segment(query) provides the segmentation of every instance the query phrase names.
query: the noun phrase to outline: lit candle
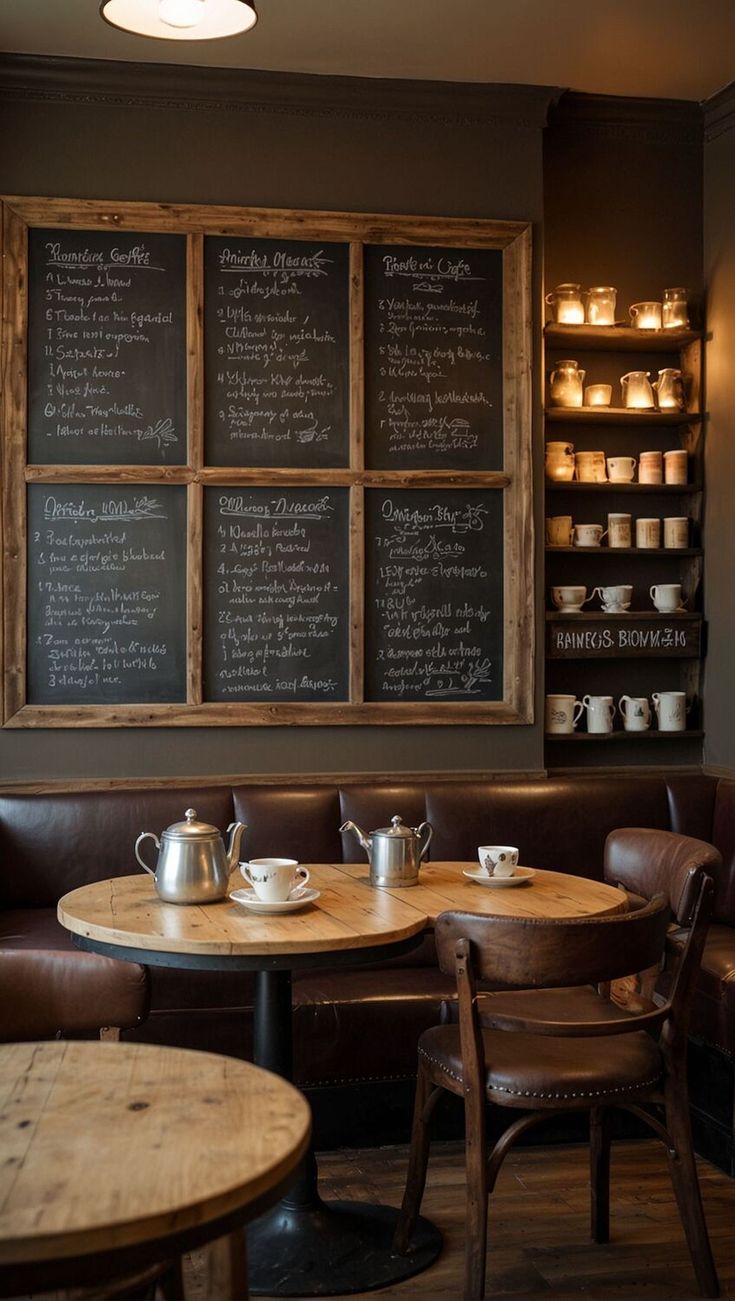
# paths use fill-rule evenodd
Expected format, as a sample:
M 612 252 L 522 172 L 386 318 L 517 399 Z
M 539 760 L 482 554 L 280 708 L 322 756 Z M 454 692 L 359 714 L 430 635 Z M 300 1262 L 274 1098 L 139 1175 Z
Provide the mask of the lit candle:
M 633 326 L 642 329 L 662 329 L 662 304 L 658 302 L 641 302 L 631 306 L 629 310 Z
M 610 406 L 612 394 L 612 385 L 603 383 L 599 383 L 593 385 L 587 386 L 584 391 L 584 402 L 585 406 L 594 407 L 606 407 Z
M 688 328 L 689 324 L 687 296 L 687 289 L 679 288 L 664 289 L 663 299 L 662 322 L 664 328 Z
M 558 322 L 565 324 L 583 324 L 585 315 L 583 305 L 571 301 L 558 303 Z
M 565 283 L 558 286 L 545 296 L 545 301 L 552 309 L 554 323 L 563 324 L 584 324 L 585 312 L 580 285 L 575 283 Z

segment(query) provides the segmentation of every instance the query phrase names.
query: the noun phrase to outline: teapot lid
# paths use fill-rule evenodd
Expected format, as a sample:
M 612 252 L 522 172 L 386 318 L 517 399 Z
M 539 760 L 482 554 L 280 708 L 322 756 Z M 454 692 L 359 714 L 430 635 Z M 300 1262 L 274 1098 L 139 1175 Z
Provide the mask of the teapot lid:
M 185 821 L 174 823 L 161 834 L 168 839 L 188 841 L 211 839 L 220 835 L 216 827 L 197 820 L 197 813 L 192 807 L 185 811 Z
M 402 819 L 399 815 L 394 815 L 391 819 L 391 826 L 380 828 L 370 834 L 373 836 L 378 835 L 394 838 L 414 838 L 416 834 L 415 830 L 404 825 Z

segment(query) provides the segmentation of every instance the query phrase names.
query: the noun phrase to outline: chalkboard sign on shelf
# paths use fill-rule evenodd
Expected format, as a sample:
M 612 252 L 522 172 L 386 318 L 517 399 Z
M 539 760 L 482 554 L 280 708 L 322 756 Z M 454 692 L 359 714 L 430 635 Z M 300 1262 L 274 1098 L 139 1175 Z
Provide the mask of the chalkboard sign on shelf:
M 503 252 L 491 249 L 410 247 L 386 245 L 365 247 L 365 351 L 366 465 L 376 469 L 437 469 L 494 470 L 503 468 Z
M 205 605 L 204 682 L 205 698 L 214 701 L 342 701 L 347 698 L 349 677 L 349 494 L 347 489 L 277 488 L 207 488 L 205 495 L 204 541 Z
M 349 459 L 349 245 L 343 243 L 209 237 L 205 238 L 205 445 L 208 464 L 225 466 L 325 468 L 347 466 Z
M 370 490 L 366 494 L 366 699 L 377 701 L 496 701 L 503 697 L 503 505 L 501 492 L 476 490 Z
M 186 490 L 183 486 L 123 487 L 107 485 L 31 484 L 28 488 L 28 703 L 37 704 L 161 703 L 183 701 L 186 695 L 186 570 L 181 561 L 186 546 Z
M 183 464 L 187 458 L 186 348 L 186 238 L 182 235 L 32 228 L 29 237 L 28 458 L 34 464 Z

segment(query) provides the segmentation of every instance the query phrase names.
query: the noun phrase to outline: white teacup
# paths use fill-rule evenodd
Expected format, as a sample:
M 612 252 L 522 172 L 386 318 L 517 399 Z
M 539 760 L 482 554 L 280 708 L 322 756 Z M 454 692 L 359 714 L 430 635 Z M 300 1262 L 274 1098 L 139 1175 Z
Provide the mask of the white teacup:
M 600 546 L 605 533 L 601 524 L 580 524 L 573 527 L 573 546 L 582 547 Z
M 611 482 L 632 482 L 634 475 L 637 462 L 635 458 L 623 456 L 607 457 L 607 467 L 608 477 Z
M 625 731 L 644 731 L 649 728 L 651 721 L 651 712 L 649 702 L 646 697 L 631 697 L 623 694 L 618 703 L 619 710 L 623 720 Z
M 622 584 L 595 588 L 593 594 L 599 594 L 604 612 L 609 613 L 621 613 L 629 609 L 632 599 L 633 585 Z
M 285 902 L 297 888 L 303 888 L 309 880 L 309 872 L 307 868 L 300 866 L 296 860 L 284 858 L 260 858 L 240 863 L 240 870 L 244 878 L 252 887 L 258 899 L 264 902 Z
M 511 846 L 490 845 L 478 847 L 478 860 L 482 869 L 488 876 L 507 877 L 512 876 L 518 863 L 519 848 Z
M 567 612 L 580 612 L 587 600 L 592 599 L 587 597 L 587 586 L 574 586 L 553 586 L 551 590 L 552 600 L 557 609 Z
M 649 590 L 649 594 L 656 609 L 663 613 L 671 613 L 681 610 L 681 583 L 664 584 L 652 585 Z

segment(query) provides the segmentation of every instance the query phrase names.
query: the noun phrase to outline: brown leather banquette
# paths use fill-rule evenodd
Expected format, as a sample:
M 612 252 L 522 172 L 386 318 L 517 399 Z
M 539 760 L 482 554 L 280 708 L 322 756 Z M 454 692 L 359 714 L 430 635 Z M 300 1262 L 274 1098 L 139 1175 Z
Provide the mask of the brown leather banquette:
M 0 794 L 0 1033 L 5 1040 L 55 1033 L 71 1036 L 92 1032 L 102 1024 L 123 1027 L 124 1037 L 249 1054 L 252 984 L 249 976 L 140 967 L 78 952 L 56 920 L 56 902 L 63 893 L 89 881 L 137 871 L 132 847 L 141 829 L 159 833 L 193 804 L 201 818 L 224 829 L 234 817 L 247 824 L 241 857 L 278 853 L 308 861 L 353 861 L 364 857 L 354 838 L 337 830 L 346 818 L 369 830 L 386 825 L 395 812 L 414 825 L 425 819 L 433 826 L 432 859 L 474 859 L 478 843 L 517 843 L 523 863 L 602 879 L 606 836 L 621 825 L 668 830 L 715 844 L 724 862 L 717 881 L 717 902 L 692 1019 L 692 1100 L 699 1151 L 735 1172 L 735 782 L 694 773 L 675 776 L 592 776 L 515 781 L 497 780 L 320 784 L 175 786 L 66 793 Z M 296 1080 L 329 1115 L 334 1097 L 349 1098 L 350 1133 L 325 1130 L 325 1141 L 380 1141 L 390 1136 L 390 1111 L 400 1093 L 409 1101 L 419 1033 L 437 1020 L 441 1001 L 452 993 L 451 984 L 437 969 L 430 937 L 408 957 L 377 967 L 308 971 L 294 977 Z

